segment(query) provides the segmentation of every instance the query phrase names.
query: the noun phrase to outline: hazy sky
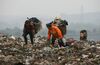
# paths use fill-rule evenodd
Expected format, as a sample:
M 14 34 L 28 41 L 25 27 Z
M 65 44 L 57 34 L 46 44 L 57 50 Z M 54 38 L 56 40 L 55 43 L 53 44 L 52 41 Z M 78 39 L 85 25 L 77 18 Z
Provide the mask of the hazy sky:
M 84 12 L 84 13 L 93 12 L 100 12 L 100 0 L 0 0 L 0 13 L 1 17 L 3 15 L 47 15 L 49 16 L 58 15 L 62 13 L 69 14 L 77 14 L 81 13 L 81 10 L 83 6 Z

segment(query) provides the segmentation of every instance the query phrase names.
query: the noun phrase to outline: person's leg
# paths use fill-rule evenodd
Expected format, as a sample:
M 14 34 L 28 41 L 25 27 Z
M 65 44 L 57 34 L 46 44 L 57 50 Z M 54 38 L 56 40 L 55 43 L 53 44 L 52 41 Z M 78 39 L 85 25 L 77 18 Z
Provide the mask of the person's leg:
M 31 44 L 35 43 L 33 41 L 34 36 L 33 32 L 30 32 L 29 34 L 30 36 Z
M 24 38 L 25 44 L 27 44 L 27 38 L 28 32 L 24 32 L 23 36 Z
M 59 39 L 58 42 L 60 47 L 63 47 L 61 46 L 65 47 L 64 43 L 62 39 Z
M 54 47 L 55 40 L 56 40 L 53 36 L 52 38 L 52 44 Z

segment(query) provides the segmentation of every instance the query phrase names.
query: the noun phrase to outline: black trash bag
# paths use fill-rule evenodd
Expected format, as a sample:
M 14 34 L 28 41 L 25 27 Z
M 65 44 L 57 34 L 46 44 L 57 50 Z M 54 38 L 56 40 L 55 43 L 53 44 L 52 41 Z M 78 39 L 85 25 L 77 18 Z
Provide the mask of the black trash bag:
M 63 35 L 66 35 L 67 31 L 67 27 L 66 27 L 68 24 L 69 23 L 65 20 L 61 20 L 58 26 L 58 27 L 61 31 Z
M 32 21 L 35 29 L 35 34 L 39 32 L 41 30 L 42 26 L 41 24 L 42 24 L 40 20 L 35 17 L 33 17 L 28 20 L 31 21 Z

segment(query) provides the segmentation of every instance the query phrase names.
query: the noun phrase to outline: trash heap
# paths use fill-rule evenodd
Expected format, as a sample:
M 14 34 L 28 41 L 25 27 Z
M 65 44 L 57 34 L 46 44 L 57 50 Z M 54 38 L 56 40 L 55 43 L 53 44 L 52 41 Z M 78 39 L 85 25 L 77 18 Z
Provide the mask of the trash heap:
M 46 37 L 43 37 L 39 36 L 35 38 L 35 40 L 34 45 L 29 44 L 25 45 L 24 41 L 20 38 L 12 39 L 14 38 L 4 37 L 0 37 L 0 65 L 17 65 L 17 63 L 22 63 L 24 65 L 100 65 L 100 42 L 98 41 L 99 42 L 89 41 L 76 41 L 72 43 L 74 44 L 66 47 L 60 48 L 53 48 L 49 47 L 47 41 Z

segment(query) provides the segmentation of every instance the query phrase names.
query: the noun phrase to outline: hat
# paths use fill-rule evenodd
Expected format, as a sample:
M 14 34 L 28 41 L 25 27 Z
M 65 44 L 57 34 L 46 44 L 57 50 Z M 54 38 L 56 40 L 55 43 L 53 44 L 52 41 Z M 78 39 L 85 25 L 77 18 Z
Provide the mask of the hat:
M 55 21 L 57 19 L 61 19 L 60 15 L 59 17 L 58 15 L 56 18 L 55 16 Z
M 47 28 L 51 27 L 51 23 L 47 23 L 49 24 L 46 24 Z

